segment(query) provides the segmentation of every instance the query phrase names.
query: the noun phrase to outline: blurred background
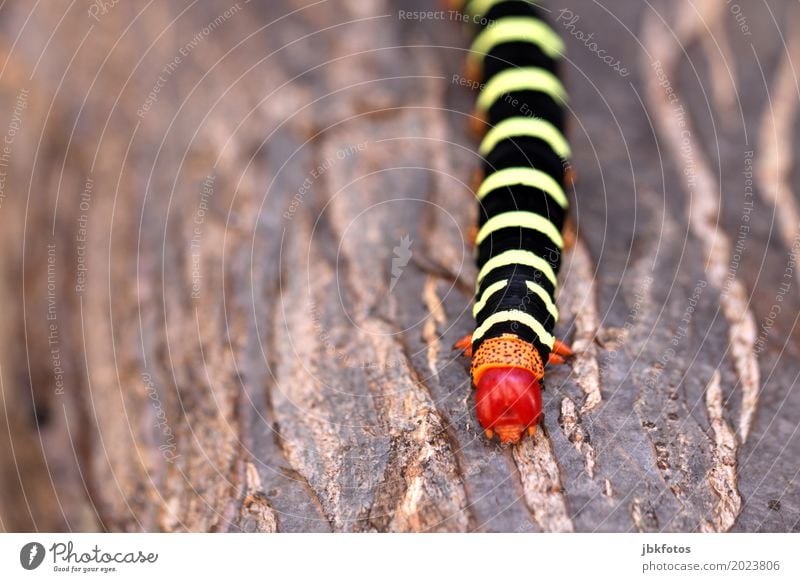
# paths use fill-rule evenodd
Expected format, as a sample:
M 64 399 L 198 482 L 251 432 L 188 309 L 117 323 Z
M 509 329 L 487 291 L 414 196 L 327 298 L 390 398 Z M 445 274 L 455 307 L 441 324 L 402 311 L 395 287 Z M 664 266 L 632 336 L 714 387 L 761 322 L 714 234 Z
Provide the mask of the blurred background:
M 570 94 L 570 132 L 577 180 L 570 196 L 579 239 L 561 269 L 559 336 L 573 343 L 577 358 L 547 376 L 544 426 L 535 437 L 508 449 L 485 441 L 473 415 L 467 363 L 450 346 L 472 328 L 471 303 L 475 272 L 467 233 L 477 214 L 469 177 L 481 164 L 468 125 L 477 91 L 460 75 L 474 28 L 438 3 L 418 1 L 61 0 L 4 3 L 0 9 L 0 414 L 0 530 L 21 531 L 796 531 L 800 528 L 800 410 L 797 318 L 800 302 L 796 146 L 800 15 L 796 1 L 665 1 L 581 0 L 545 2 L 552 25 L 568 45 L 562 72 Z

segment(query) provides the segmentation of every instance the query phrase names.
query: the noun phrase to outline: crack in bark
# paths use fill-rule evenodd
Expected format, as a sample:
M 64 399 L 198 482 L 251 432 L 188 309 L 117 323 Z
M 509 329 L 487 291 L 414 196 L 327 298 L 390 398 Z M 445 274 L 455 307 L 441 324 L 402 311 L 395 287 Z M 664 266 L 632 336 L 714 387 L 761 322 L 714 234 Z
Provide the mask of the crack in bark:
M 263 490 L 258 470 L 252 462 L 245 461 L 245 479 L 244 498 L 241 503 L 239 513 L 239 529 L 246 532 L 265 533 L 275 533 L 279 527 L 277 517 Z
M 713 433 L 712 450 L 713 463 L 708 475 L 708 483 L 719 500 L 714 508 L 712 520 L 704 523 L 702 529 L 707 531 L 726 532 L 733 526 L 742 509 L 742 499 L 737 487 L 738 478 L 737 471 L 737 447 L 735 433 L 723 416 L 723 397 L 721 388 L 719 371 L 715 370 L 706 388 L 705 404 Z
M 569 514 L 561 481 L 560 470 L 552 446 L 551 440 L 542 424 L 534 437 L 524 439 L 512 448 L 513 458 L 518 470 L 526 502 L 538 526 L 545 532 L 574 532 L 574 525 Z
M 589 476 L 592 480 L 595 475 L 596 454 L 594 448 L 591 444 L 589 434 L 582 425 L 580 414 L 574 403 L 568 396 L 561 400 L 561 413 L 559 419 L 559 424 L 568 440 L 572 443 L 576 450 L 584 456 L 584 465 Z
M 759 186 L 758 190 L 765 201 L 774 206 L 780 238 L 786 249 L 796 253 L 798 242 L 798 225 L 800 225 L 800 213 L 790 180 L 795 158 L 792 154 L 793 150 L 793 134 L 798 116 L 798 83 L 795 64 L 800 53 L 800 37 L 793 35 L 782 55 L 770 93 L 771 97 L 768 101 L 761 118 L 758 139 L 758 149 L 761 155 L 757 157 L 756 174 Z M 795 275 L 800 279 L 800 271 L 796 271 Z
M 369 387 L 380 395 L 382 405 L 378 413 L 394 441 L 399 459 L 394 475 L 383 479 L 390 484 L 385 496 L 376 492 L 376 503 L 385 507 L 394 504 L 388 526 L 389 531 L 467 531 L 470 519 L 467 498 L 456 456 L 453 450 L 444 419 L 438 411 L 427 387 L 419 377 L 406 356 L 402 345 L 395 340 L 387 340 L 390 330 L 384 328 L 383 333 L 371 337 L 377 365 L 376 370 L 391 370 L 384 365 L 399 352 L 403 354 L 402 364 L 395 374 L 376 374 Z M 392 488 L 393 479 L 399 480 Z
M 600 325 L 597 306 L 597 294 L 595 282 L 595 269 L 586 246 L 582 239 L 577 238 L 572 251 L 568 256 L 567 274 L 562 290 L 559 295 L 560 303 L 569 305 L 566 311 L 574 314 L 575 333 L 572 342 L 572 348 L 575 354 L 572 367 L 577 383 L 585 395 L 580 410 L 582 414 L 592 411 L 602 402 L 601 380 L 599 367 L 597 358 L 598 354 L 596 338 Z
M 684 143 L 688 144 L 689 150 L 694 162 L 694 176 L 696 187 L 688 187 L 692 199 L 688 212 L 691 231 L 702 245 L 706 259 L 705 270 L 711 283 L 720 293 L 720 303 L 729 328 L 728 334 L 730 354 L 742 393 L 742 404 L 739 421 L 740 441 L 746 442 L 758 404 L 760 373 L 755 349 L 756 335 L 755 319 L 749 307 L 749 298 L 745 287 L 735 274 L 728 276 L 728 263 L 731 252 L 731 244 L 717 220 L 720 210 L 719 201 L 720 187 L 711 172 L 701 149 L 692 134 L 690 121 L 686 120 L 681 124 L 672 118 L 673 103 L 667 90 L 661 85 L 666 84 L 680 104 L 680 95 L 669 84 L 675 73 L 683 45 L 675 40 L 654 14 L 647 12 L 643 25 L 643 34 L 648 52 L 661 68 L 661 79 L 651 63 L 643 58 L 642 69 L 646 84 L 646 98 L 660 133 L 674 159 L 678 162 L 684 155 Z
M 596 458 L 594 449 L 590 444 L 590 435 L 587 428 L 581 424 L 581 416 L 594 410 L 602 401 L 600 370 L 597 358 L 598 353 L 597 342 L 599 323 L 596 288 L 594 278 L 594 269 L 588 250 L 581 238 L 575 237 L 575 243 L 566 257 L 562 286 L 558 299 L 562 318 L 566 315 L 573 315 L 575 331 L 572 342 L 572 348 L 575 353 L 571 366 L 576 382 L 583 392 L 584 397 L 579 412 L 571 398 L 565 398 L 562 402 L 559 423 L 564 434 L 583 456 L 585 469 L 590 478 L 594 479 Z
M 437 279 L 428 275 L 425 280 L 422 296 L 428 310 L 429 316 L 425 320 L 423 327 L 423 338 L 427 345 L 427 360 L 429 369 L 434 378 L 438 380 L 439 376 L 437 361 L 441 347 L 441 343 L 437 329 L 437 326 L 445 326 L 447 321 L 446 315 L 441 301 L 437 294 Z

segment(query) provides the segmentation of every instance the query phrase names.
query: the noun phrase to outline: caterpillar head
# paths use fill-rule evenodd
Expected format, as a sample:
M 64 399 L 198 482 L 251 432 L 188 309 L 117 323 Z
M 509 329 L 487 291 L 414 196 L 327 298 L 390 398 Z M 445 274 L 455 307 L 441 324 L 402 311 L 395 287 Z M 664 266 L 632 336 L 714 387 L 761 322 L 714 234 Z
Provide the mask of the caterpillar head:
M 542 406 L 540 381 L 543 375 L 543 368 L 541 357 L 532 345 L 514 336 L 505 336 L 484 341 L 473 356 L 472 375 L 476 389 L 476 410 L 477 418 L 489 437 L 496 433 L 502 443 L 517 443 L 526 431 L 532 435 L 542 413 Z
M 487 370 L 482 376 L 477 385 L 476 400 L 476 411 L 479 422 L 489 432 L 488 435 L 497 434 L 501 442 L 517 443 L 526 430 L 532 435 L 542 412 L 541 390 L 538 379 L 528 370 L 522 368 L 506 367 L 498 367 Z

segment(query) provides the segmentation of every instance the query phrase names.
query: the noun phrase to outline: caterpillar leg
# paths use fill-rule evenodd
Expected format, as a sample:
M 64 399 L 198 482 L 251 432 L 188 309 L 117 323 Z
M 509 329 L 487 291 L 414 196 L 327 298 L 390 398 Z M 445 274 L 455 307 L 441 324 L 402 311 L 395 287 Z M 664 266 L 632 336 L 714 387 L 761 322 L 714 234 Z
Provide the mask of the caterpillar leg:
M 477 84 L 482 81 L 483 67 L 472 58 L 469 55 L 465 60 L 463 68 L 464 77 L 472 83 Z
M 485 429 L 484 434 L 487 440 L 491 440 L 495 437 L 495 432 L 491 429 Z M 529 426 L 527 429 L 527 434 L 531 437 L 535 436 L 536 430 L 536 426 Z M 504 442 L 502 439 L 502 437 L 500 442 Z
M 485 177 L 483 168 L 476 168 L 473 172 L 470 179 L 470 187 L 473 193 L 477 193 Z
M 570 188 L 574 185 L 577 179 L 577 174 L 575 170 L 573 165 L 570 164 L 566 167 L 564 175 L 564 183 L 565 187 Z
M 570 214 L 567 214 L 564 221 L 563 231 L 564 251 L 571 250 L 575 245 L 577 238 L 577 234 L 573 220 Z
M 573 350 L 564 342 L 558 339 L 555 339 L 552 351 L 560 356 L 566 357 L 570 357 L 574 355 Z
M 471 358 L 472 356 L 472 334 L 467 334 L 456 342 L 455 342 L 452 349 L 457 349 L 462 351 L 464 356 Z
M 476 110 L 470 117 L 468 123 L 468 130 L 477 141 L 482 140 L 488 130 L 488 121 L 485 113 Z
M 480 229 L 475 225 L 471 225 L 467 232 L 467 241 L 470 247 L 474 248 L 476 246 L 477 236 Z
M 554 343 L 553 348 L 548 358 L 548 364 L 560 365 L 566 363 L 566 359 L 574 355 L 573 350 L 563 341 L 556 339 Z M 467 334 L 454 343 L 453 349 L 457 349 L 462 351 L 464 356 L 468 357 L 472 357 L 472 334 Z
M 470 188 L 474 194 L 477 193 L 484 178 L 484 171 L 480 168 L 476 168 L 473 173 L 470 180 Z M 477 224 L 473 223 L 468 227 L 466 241 L 471 248 L 475 248 L 479 229 Z
M 552 351 L 551 352 L 548 357 L 548 364 L 557 365 L 566 364 L 566 359 L 574 355 L 574 353 L 568 345 L 560 340 L 555 339 Z

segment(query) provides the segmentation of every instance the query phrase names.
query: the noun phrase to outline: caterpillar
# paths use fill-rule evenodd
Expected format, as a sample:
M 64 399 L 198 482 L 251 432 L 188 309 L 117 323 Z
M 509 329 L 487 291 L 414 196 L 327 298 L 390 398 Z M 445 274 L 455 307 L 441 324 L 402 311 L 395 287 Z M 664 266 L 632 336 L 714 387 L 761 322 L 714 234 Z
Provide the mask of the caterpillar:
M 477 98 L 475 118 L 483 128 L 483 137 L 477 152 L 483 157 L 482 180 L 476 192 L 479 214 L 475 243 L 478 272 L 473 313 L 476 323 L 474 331 L 454 345 L 471 358 L 471 380 L 476 389 L 475 414 L 489 440 L 496 434 L 502 443 L 517 443 L 526 432 L 532 436 L 542 415 L 541 384 L 546 363 L 563 363 L 573 352 L 552 334 L 559 315 L 555 300 L 557 281 L 564 241 L 562 231 L 568 207 L 566 187 L 571 181 L 569 144 L 564 136 L 566 92 L 559 76 L 559 62 L 565 48 L 562 39 L 547 23 L 543 9 L 531 0 L 463 0 L 450 8 L 459 9 L 479 28 L 467 58 L 466 75 L 481 88 Z

